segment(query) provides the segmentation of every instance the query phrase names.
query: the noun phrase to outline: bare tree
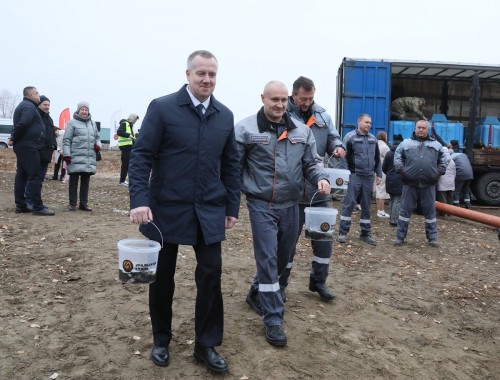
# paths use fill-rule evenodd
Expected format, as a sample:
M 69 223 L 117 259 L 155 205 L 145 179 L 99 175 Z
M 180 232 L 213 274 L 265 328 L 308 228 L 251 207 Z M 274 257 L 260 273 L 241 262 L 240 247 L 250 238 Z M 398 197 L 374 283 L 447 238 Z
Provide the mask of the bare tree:
M 9 90 L 3 89 L 0 93 L 0 118 L 12 118 L 15 109 L 19 102 L 19 96 L 16 94 L 12 94 Z

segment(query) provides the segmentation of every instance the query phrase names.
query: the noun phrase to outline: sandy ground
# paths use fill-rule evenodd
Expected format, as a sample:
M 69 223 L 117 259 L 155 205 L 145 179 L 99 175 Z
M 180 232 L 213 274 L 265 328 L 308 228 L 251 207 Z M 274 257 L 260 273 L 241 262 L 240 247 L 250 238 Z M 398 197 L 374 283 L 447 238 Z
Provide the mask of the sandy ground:
M 152 339 L 148 311 L 147 289 L 146 285 L 123 285 L 118 279 L 116 242 L 121 239 L 142 236 L 127 218 L 128 190 L 118 186 L 119 152 L 105 152 L 97 174 L 91 179 L 90 202 L 93 213 L 67 211 L 67 185 L 57 181 L 45 181 L 43 191 L 44 202 L 57 212 L 53 218 L 14 213 L 13 186 L 15 159 L 12 150 L 0 149 L 0 371 L 2 379 L 53 379 L 68 379 L 259 379 L 500 379 L 500 245 L 495 228 L 454 217 L 439 218 L 439 249 L 426 246 L 422 216 L 414 215 L 410 227 L 408 243 L 400 248 L 393 247 L 394 232 L 385 219 L 373 218 L 373 233 L 380 243 L 373 248 L 358 240 L 357 215 L 347 244 L 335 247 L 328 282 L 338 296 L 334 302 L 325 303 L 307 289 L 311 254 L 310 241 L 301 238 L 287 296 L 285 326 L 289 344 L 284 348 L 276 348 L 265 342 L 262 321 L 243 301 L 255 269 L 248 215 L 243 202 L 239 222 L 223 245 L 223 290 L 225 306 L 225 337 L 219 351 L 229 362 L 229 373 L 214 376 L 193 359 L 195 285 L 193 280 L 195 263 L 192 247 L 181 246 L 179 253 L 173 327 L 175 335 L 170 347 L 171 363 L 166 369 L 155 366 L 149 359 Z M 480 209 L 499 217 L 499 209 Z

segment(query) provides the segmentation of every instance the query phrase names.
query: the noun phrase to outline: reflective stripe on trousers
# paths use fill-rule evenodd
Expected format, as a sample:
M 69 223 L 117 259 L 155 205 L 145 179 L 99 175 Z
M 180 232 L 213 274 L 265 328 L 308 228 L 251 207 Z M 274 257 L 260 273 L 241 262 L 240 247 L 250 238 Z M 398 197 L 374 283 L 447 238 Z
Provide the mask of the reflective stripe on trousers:
M 299 209 L 298 205 L 281 209 L 271 209 L 265 201 L 247 200 L 253 238 L 253 246 L 257 269 L 257 275 L 254 279 L 249 292 L 251 296 L 258 292 L 261 304 L 264 311 L 263 322 L 269 326 L 282 324 L 284 315 L 284 305 L 279 288 L 279 275 L 286 267 L 295 245 L 299 223 Z
M 357 203 L 358 195 L 362 194 L 360 204 L 361 208 L 360 225 L 360 236 L 371 236 L 370 210 L 371 206 L 371 197 L 374 179 L 374 175 L 358 175 L 353 172 L 350 176 L 350 181 L 345 198 L 344 198 L 339 227 L 339 234 L 346 234 L 349 232 L 351 225 L 351 218 L 352 212 Z
M 420 206 L 424 215 L 425 221 L 425 230 L 427 239 L 437 239 L 437 225 L 436 220 L 435 197 L 436 193 L 434 184 L 420 188 L 415 186 L 403 185 L 402 192 L 402 198 L 399 217 L 397 224 L 397 237 L 401 239 L 406 238 L 411 216 L 417 205 L 417 200 L 420 200 Z

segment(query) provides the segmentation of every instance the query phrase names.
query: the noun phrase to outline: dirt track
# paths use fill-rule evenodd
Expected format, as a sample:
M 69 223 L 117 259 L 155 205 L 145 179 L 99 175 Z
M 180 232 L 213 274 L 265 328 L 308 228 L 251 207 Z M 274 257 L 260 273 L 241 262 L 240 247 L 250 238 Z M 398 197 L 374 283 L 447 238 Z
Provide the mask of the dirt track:
M 400 248 L 392 247 L 394 231 L 385 220 L 373 219 L 374 237 L 380 242 L 375 248 L 357 240 L 357 216 L 354 221 L 349 244 L 335 247 L 329 282 L 338 297 L 333 303 L 325 303 L 307 289 L 311 253 L 309 241 L 301 238 L 287 296 L 285 323 L 289 344 L 284 350 L 272 347 L 265 341 L 261 320 L 243 301 L 255 270 L 248 217 L 243 201 L 239 222 L 223 245 L 223 290 L 225 306 L 225 338 L 219 350 L 228 360 L 230 371 L 222 376 L 214 376 L 192 358 L 194 331 L 194 255 L 191 247 L 181 247 L 178 261 L 176 297 L 174 301 L 174 338 L 170 346 L 171 362 L 167 368 L 156 367 L 149 359 L 151 337 L 146 286 L 123 285 L 118 281 L 116 241 L 124 238 L 140 236 L 135 225 L 128 224 L 128 190 L 118 186 L 119 152 L 105 152 L 97 175 L 91 178 L 90 201 L 93 213 L 67 211 L 67 186 L 58 181 L 45 181 L 43 191 L 44 202 L 57 212 L 53 218 L 14 213 L 13 188 L 15 157 L 12 150 L 0 149 L 0 366 L 1 379 L 48 379 L 56 372 L 60 379 L 198 379 L 206 378 L 251 379 L 500 379 L 500 243 L 494 228 L 454 217 L 438 219 L 440 248 L 426 246 L 422 216 L 413 215 L 407 244 Z M 500 211 L 485 209 L 489 213 L 500 217 Z

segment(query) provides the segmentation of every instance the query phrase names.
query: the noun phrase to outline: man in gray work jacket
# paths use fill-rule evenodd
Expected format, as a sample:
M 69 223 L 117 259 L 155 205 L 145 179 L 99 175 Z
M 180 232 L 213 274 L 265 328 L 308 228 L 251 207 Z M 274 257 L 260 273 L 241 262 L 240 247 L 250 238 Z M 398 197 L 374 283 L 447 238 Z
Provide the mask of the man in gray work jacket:
M 373 186 L 373 177 L 375 172 L 376 178 L 375 184 L 380 184 L 382 180 L 382 174 L 379 150 L 376 137 L 368 131 L 371 129 L 371 117 L 367 114 L 363 113 L 358 116 L 358 128 L 346 134 L 344 138 L 344 144 L 346 148 L 346 159 L 348 167 L 351 173 L 347 193 L 344 199 L 342 211 L 340 219 L 338 243 L 345 243 L 347 240 L 347 235 L 351 226 L 351 217 L 353 209 L 356 207 L 358 196 L 361 195 L 360 238 L 363 242 L 374 246 L 378 243 L 371 236 L 371 224 L 370 215 L 371 197 Z
M 322 193 L 329 194 L 330 190 L 327 173 L 320 165 L 321 161 L 317 155 L 313 133 L 307 126 L 298 121 L 292 119 L 285 113 L 289 94 L 286 87 L 282 82 L 273 81 L 267 84 L 261 97 L 264 105 L 259 112 L 237 123 L 235 127 L 236 139 L 240 156 L 242 183 L 242 190 L 246 196 L 252 230 L 254 255 L 257 267 L 257 275 L 252 284 L 246 301 L 257 312 L 263 315 L 266 339 L 271 345 L 284 346 L 288 342 L 283 329 L 284 305 L 279 284 L 279 275 L 287 265 L 295 245 L 299 224 L 299 209 L 298 204 L 304 190 L 304 178 L 317 185 L 317 189 Z
M 325 109 L 314 101 L 315 88 L 314 83 L 311 79 L 301 76 L 293 83 L 292 94 L 288 100 L 287 112 L 291 118 L 301 121 L 310 128 L 314 135 L 318 155 L 325 160 L 334 160 L 345 156 L 345 151 L 338 133 L 334 127 L 330 116 Z M 325 301 L 332 301 L 335 296 L 326 285 L 330 260 L 332 253 L 332 240 L 321 241 L 312 239 L 311 244 L 313 252 L 309 285 L 309 290 L 318 293 L 321 299 Z M 305 208 L 312 204 L 316 207 L 331 207 L 332 196 L 317 193 L 317 187 L 306 180 L 305 185 L 305 192 L 299 204 L 299 231 L 297 235 L 298 242 L 305 220 Z M 294 249 L 287 266 L 280 276 L 279 280 L 284 300 L 286 300 L 285 292 L 292 267 L 296 249 Z
M 445 157 L 444 147 L 428 134 L 429 123 L 423 119 L 416 123 L 415 130 L 410 139 L 405 139 L 395 151 L 394 160 L 395 171 L 401 174 L 403 182 L 401 207 L 397 225 L 397 233 L 394 245 L 399 247 L 403 244 L 407 234 L 411 215 L 419 200 L 425 220 L 425 232 L 430 246 L 437 247 L 437 228 L 435 204 L 436 191 L 435 186 L 441 175 L 445 174 L 447 165 Z

